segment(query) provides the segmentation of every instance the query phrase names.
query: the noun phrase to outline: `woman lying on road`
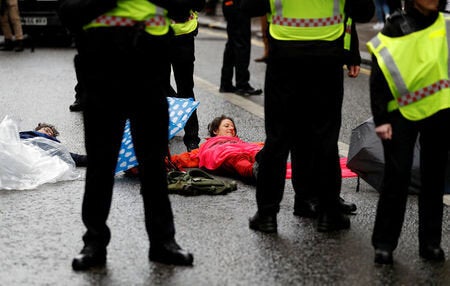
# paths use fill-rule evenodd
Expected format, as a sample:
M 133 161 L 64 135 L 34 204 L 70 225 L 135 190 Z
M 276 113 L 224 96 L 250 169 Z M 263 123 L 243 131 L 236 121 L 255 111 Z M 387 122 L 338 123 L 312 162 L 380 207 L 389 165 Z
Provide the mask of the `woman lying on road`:
M 208 126 L 208 130 L 210 137 L 200 146 L 198 154 L 199 163 L 199 167 L 209 171 L 213 171 L 219 174 L 234 176 L 243 179 L 254 179 L 257 171 L 257 165 L 255 159 L 256 154 L 263 148 L 263 142 L 246 142 L 242 140 L 237 136 L 236 129 L 233 119 L 227 116 L 223 115 L 215 118 Z
M 225 115 L 222 115 L 213 119 L 208 125 L 208 130 L 210 137 L 200 145 L 200 147 L 189 152 L 171 155 L 169 164 L 175 165 L 178 169 L 182 170 L 185 168 L 201 168 L 209 172 L 214 174 L 236 178 L 250 184 L 254 184 L 257 173 L 258 165 L 256 161 L 256 155 L 264 146 L 264 142 L 248 142 L 244 141 L 238 137 L 235 124 L 233 119 Z M 309 202 L 305 204 L 305 209 L 302 216 L 311 217 L 315 217 L 317 210 L 317 204 L 313 197 Z M 348 214 L 352 213 L 356 211 L 356 206 L 352 203 L 345 202 L 341 197 L 341 206 L 344 212 Z M 291 164 L 287 163 L 286 178 L 291 178 Z M 135 175 L 138 168 L 132 168 L 126 173 L 129 175 Z M 343 172 L 343 176 L 356 176 L 355 174 L 350 172 Z M 341 167 L 345 168 L 346 158 L 342 158 Z
M 255 160 L 256 154 L 263 148 L 263 142 L 246 142 L 239 138 L 236 133 L 236 128 L 233 119 L 227 116 L 223 115 L 222 116 L 214 118 L 212 122 L 208 124 L 208 130 L 210 137 L 197 148 L 191 151 L 178 154 L 174 154 L 170 156 L 170 162 L 167 160 L 168 166 L 173 165 L 180 170 L 184 170 L 184 168 L 201 168 L 213 174 L 233 177 L 249 183 L 254 183 L 257 166 Z M 135 176 L 138 168 L 134 167 L 125 172 L 129 176 Z
M 214 118 L 212 122 L 208 124 L 208 131 L 210 136 L 205 142 L 201 144 L 199 149 L 195 149 L 190 152 L 186 152 L 178 154 L 171 155 L 171 162 L 179 169 L 199 167 L 211 172 L 226 176 L 231 176 L 244 181 L 249 181 L 253 183 L 257 170 L 257 166 L 255 158 L 257 153 L 264 147 L 264 142 L 246 142 L 238 137 L 234 120 L 226 115 Z M 349 170 L 343 170 L 343 176 L 348 177 L 357 176 Z M 286 178 L 291 178 L 291 167 L 289 162 L 287 166 Z M 345 169 L 345 162 L 346 158 L 342 158 L 341 166 Z

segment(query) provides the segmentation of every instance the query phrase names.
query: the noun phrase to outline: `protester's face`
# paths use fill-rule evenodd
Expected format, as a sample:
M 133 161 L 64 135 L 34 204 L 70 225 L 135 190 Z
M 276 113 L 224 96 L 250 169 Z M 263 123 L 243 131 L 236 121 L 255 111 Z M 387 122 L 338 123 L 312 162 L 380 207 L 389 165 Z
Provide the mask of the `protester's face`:
M 43 127 L 45 128 L 42 128 L 36 131 L 38 131 L 38 132 L 46 134 L 50 136 L 54 137 L 54 134 L 51 128 L 47 127 Z
M 235 137 L 236 135 L 235 129 L 234 125 L 232 121 L 228 119 L 223 119 L 225 120 L 222 120 L 219 126 L 219 128 L 213 133 L 217 136 L 228 136 Z
M 418 10 L 423 14 L 425 15 L 429 15 L 430 13 L 438 11 L 439 5 L 439 0 L 415 0 L 414 3 L 414 7 Z

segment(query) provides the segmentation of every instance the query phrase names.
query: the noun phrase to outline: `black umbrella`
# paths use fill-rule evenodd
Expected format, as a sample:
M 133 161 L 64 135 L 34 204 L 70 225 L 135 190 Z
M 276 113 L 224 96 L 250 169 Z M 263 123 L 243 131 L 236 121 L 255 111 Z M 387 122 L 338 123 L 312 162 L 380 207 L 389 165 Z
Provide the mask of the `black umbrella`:
M 348 156 L 347 167 L 354 172 L 361 178 L 379 192 L 383 180 L 384 164 L 383 145 L 382 147 L 381 139 L 376 134 L 373 119 L 370 118 L 352 130 Z M 419 159 L 420 147 L 417 141 L 415 148 L 414 157 L 411 173 L 411 183 L 409 189 L 410 193 L 418 193 L 420 186 L 420 164 Z

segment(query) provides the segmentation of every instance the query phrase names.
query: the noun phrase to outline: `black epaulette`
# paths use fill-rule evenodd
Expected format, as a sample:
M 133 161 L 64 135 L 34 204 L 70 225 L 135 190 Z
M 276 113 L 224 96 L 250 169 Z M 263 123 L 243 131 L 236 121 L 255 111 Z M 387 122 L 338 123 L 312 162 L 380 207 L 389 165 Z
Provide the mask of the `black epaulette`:
M 404 15 L 402 14 L 404 14 L 403 10 L 399 9 L 396 10 L 391 14 L 390 15 L 387 19 L 387 21 L 393 22 L 398 20 L 398 19 L 403 17 Z
M 414 32 L 414 26 L 412 22 L 411 23 L 411 18 L 407 16 L 404 10 L 397 9 L 394 13 L 393 12 L 387 20 L 390 23 L 394 26 L 400 27 L 401 30 L 404 36 L 411 33 Z

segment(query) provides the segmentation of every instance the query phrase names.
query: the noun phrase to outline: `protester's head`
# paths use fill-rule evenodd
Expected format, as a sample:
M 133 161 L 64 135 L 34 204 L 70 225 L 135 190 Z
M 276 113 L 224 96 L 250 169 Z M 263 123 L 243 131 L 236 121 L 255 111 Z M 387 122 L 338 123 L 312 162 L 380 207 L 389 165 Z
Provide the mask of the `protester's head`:
M 217 117 L 213 119 L 211 123 L 208 124 L 208 130 L 209 134 L 211 137 L 220 136 L 228 136 L 235 137 L 237 133 L 233 118 L 223 115 L 219 116 L 221 117 Z
M 56 126 L 46 123 L 38 123 L 37 128 L 36 126 L 35 131 L 40 132 L 53 137 L 57 137 L 59 134 L 59 133 L 55 127 Z

